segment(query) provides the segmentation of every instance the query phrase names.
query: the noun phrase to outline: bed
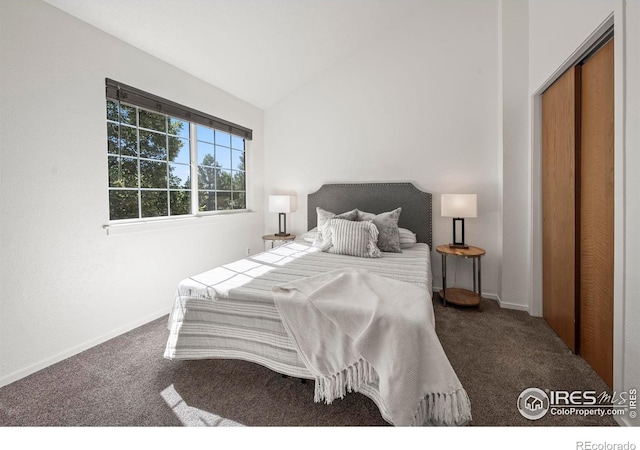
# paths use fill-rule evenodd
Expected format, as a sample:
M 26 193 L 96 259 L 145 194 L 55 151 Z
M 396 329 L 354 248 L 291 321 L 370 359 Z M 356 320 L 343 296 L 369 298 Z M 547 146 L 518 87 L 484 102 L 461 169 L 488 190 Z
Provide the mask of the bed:
M 293 338 L 274 299 L 277 288 L 315 279 L 324 274 L 332 274 L 348 268 L 358 273 L 391 280 L 416 287 L 430 317 L 425 327 L 435 336 L 433 325 L 431 258 L 431 194 L 419 190 L 412 183 L 367 183 L 363 184 L 328 184 L 307 196 L 308 230 L 316 231 L 318 222 L 317 208 L 338 213 L 358 209 L 375 215 L 402 207 L 397 226 L 415 233 L 416 244 L 403 248 L 400 253 L 382 252 L 378 258 L 365 258 L 324 252 L 302 237 L 292 242 L 185 279 L 177 287 L 174 304 L 169 319 L 169 336 L 164 355 L 166 359 L 210 359 L 215 358 L 238 359 L 254 362 L 282 374 L 307 379 L 316 379 L 301 356 L 298 340 Z M 379 378 L 374 373 L 372 378 L 353 389 L 371 398 L 379 408 L 383 418 L 394 425 L 392 408 L 381 393 Z M 461 389 L 464 398 L 459 401 L 462 409 L 469 401 Z M 435 354 L 445 353 L 437 341 Z M 441 423 L 422 423 L 430 421 L 420 419 L 418 425 Z M 451 424 L 460 425 L 461 420 L 453 420 Z M 461 416 L 470 418 L 470 412 Z M 457 379 L 454 372 L 450 377 Z

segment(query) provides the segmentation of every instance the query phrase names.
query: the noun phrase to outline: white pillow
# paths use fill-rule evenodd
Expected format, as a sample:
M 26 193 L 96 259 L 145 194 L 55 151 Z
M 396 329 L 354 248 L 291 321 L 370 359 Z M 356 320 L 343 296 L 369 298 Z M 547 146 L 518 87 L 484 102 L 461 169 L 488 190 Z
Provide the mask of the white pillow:
M 399 239 L 401 248 L 411 248 L 417 243 L 417 239 L 415 233 L 407 229 L 403 228 L 399 228 Z
M 315 241 L 318 233 L 318 231 L 317 227 L 306 232 L 301 236 L 304 241 L 312 243 Z
M 377 246 L 378 230 L 371 220 L 361 222 L 341 219 L 330 219 L 325 225 L 323 231 L 324 239 L 322 250 L 331 253 L 361 257 L 376 258 L 380 257 L 380 250 Z

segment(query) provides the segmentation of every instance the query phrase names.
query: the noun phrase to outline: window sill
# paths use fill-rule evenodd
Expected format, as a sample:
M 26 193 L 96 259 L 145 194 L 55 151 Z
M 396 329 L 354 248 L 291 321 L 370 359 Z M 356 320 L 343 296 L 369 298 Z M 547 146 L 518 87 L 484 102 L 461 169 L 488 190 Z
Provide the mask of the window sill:
M 256 212 L 252 210 L 244 210 L 240 211 L 220 211 L 208 214 L 184 217 L 160 218 L 119 223 L 115 222 L 102 226 L 108 236 L 134 233 L 181 228 L 202 225 L 216 222 L 245 214 L 252 214 Z

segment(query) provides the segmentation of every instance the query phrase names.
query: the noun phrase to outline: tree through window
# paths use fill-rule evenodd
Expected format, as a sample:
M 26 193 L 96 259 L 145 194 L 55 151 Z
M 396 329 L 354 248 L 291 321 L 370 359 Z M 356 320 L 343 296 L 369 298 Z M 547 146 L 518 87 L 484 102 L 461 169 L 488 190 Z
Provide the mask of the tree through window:
M 198 123 L 147 109 L 107 96 L 106 106 L 110 220 L 137 219 L 177 216 L 224 210 L 246 210 L 246 193 L 245 138 Z

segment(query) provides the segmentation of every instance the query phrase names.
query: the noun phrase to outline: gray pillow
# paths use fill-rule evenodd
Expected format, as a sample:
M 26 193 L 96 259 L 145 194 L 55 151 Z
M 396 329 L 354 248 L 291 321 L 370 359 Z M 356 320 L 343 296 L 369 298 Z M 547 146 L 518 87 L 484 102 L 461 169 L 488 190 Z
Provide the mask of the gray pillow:
M 380 251 L 376 244 L 378 236 L 378 232 L 375 225 L 370 221 L 353 221 L 341 219 L 330 219 L 324 228 L 326 238 L 331 242 L 322 250 L 331 253 L 360 257 L 375 258 L 380 257 Z
M 378 230 L 379 234 L 378 239 L 378 247 L 381 251 L 388 252 L 401 253 L 399 228 L 398 227 L 398 222 L 402 208 L 400 207 L 392 211 L 382 213 L 377 215 L 361 211 L 357 211 L 357 220 L 362 221 L 371 220 Z
M 334 213 L 323 209 L 319 207 L 316 208 L 317 214 L 317 228 L 319 229 L 329 220 L 333 218 L 337 218 L 354 221 L 358 219 L 358 210 L 354 209 L 350 211 L 339 214 Z

